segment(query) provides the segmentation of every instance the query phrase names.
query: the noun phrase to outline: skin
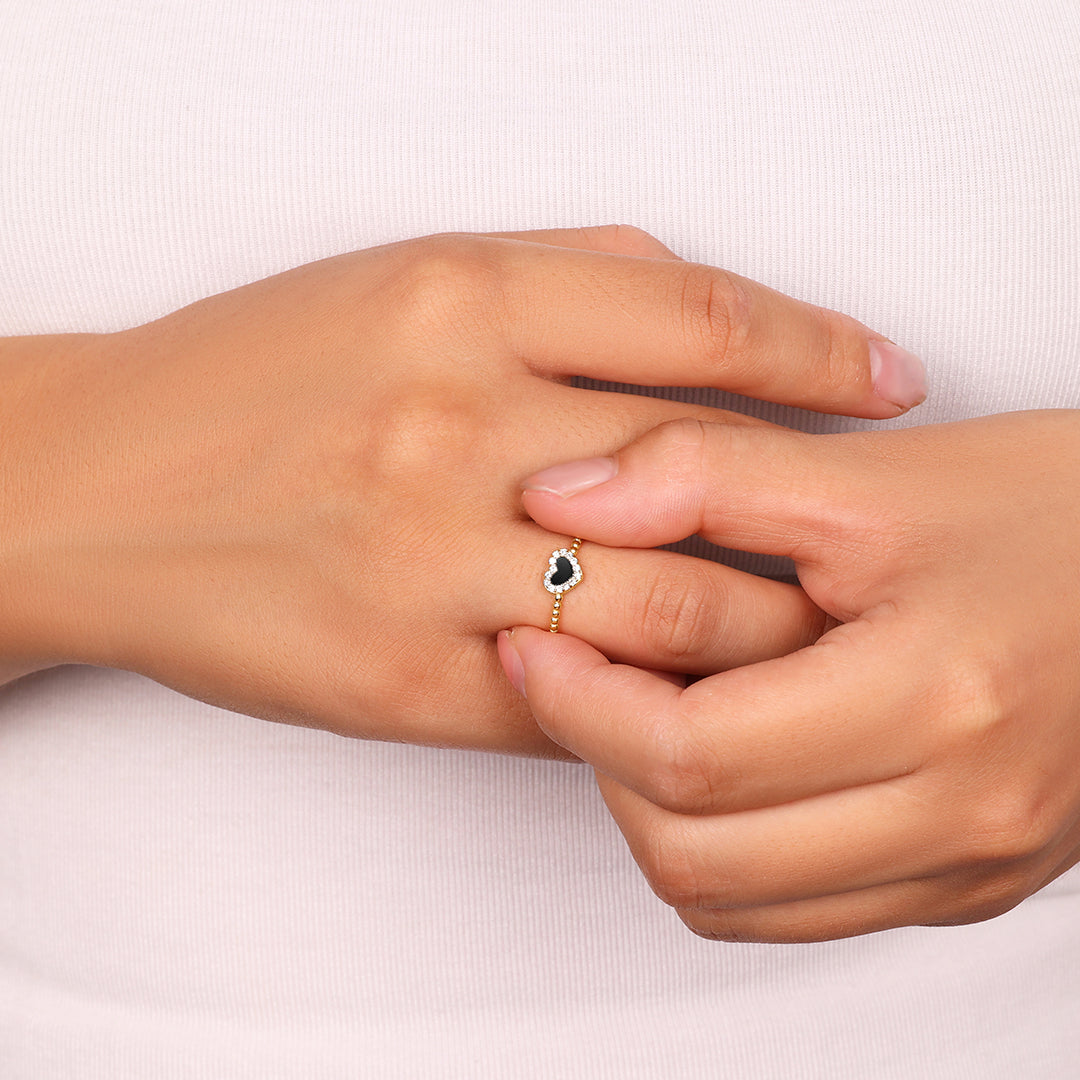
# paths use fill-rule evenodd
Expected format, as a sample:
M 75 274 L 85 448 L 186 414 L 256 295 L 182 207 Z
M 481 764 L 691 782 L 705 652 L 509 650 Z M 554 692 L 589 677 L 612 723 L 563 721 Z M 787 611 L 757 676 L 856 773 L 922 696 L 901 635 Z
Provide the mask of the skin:
M 568 540 L 531 521 L 519 507 L 517 479 L 554 459 L 607 453 L 677 415 L 719 422 L 725 414 L 637 396 L 591 392 L 568 385 L 575 374 L 641 384 L 714 385 L 832 412 L 884 418 L 903 411 L 868 350 L 880 337 L 845 316 L 811 307 L 719 270 L 685 262 L 640 229 L 613 227 L 554 232 L 426 237 L 324 260 L 193 304 L 160 320 L 114 334 L 11 339 L 0 346 L 0 522 L 0 677 L 8 679 L 59 663 L 85 663 L 134 671 L 201 700 L 259 717 L 370 738 L 558 757 L 569 753 L 544 735 L 502 676 L 494 645 L 497 630 L 512 623 L 548 624 L 552 600 L 539 583 L 547 555 Z M 623 662 L 673 670 L 718 670 L 787 653 L 817 639 L 827 622 L 798 587 L 759 580 L 665 552 L 596 550 L 590 563 L 591 585 L 564 615 L 564 626 Z M 723 612 L 741 631 L 686 645 L 686 596 L 703 612 Z
M 1080 411 L 1047 410 L 902 431 L 823 436 L 684 420 L 664 425 L 617 452 L 613 479 L 584 488 L 580 478 L 599 463 L 572 467 L 578 490 L 561 496 L 559 467 L 526 481 L 525 506 L 539 524 L 586 538 L 581 561 L 587 568 L 600 545 L 646 547 L 700 532 L 720 545 L 791 556 L 809 597 L 840 624 L 802 650 L 680 686 L 610 660 L 582 640 L 521 628 L 500 637 L 503 662 L 548 735 L 594 766 L 601 792 L 651 886 L 702 936 L 737 941 L 801 942 L 843 937 L 903 925 L 968 923 L 1002 914 L 1080 860 Z

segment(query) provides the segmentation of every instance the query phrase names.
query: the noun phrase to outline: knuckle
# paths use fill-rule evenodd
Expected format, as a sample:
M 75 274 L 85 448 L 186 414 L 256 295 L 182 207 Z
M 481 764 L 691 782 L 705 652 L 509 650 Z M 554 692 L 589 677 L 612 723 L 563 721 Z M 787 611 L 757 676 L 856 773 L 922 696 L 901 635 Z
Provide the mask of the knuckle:
M 713 811 L 722 804 L 728 793 L 729 784 L 718 766 L 715 750 L 693 735 L 694 725 L 680 721 L 667 723 L 654 739 L 655 753 L 651 768 L 645 779 L 650 798 L 656 805 L 674 813 L 688 815 L 702 815 Z
M 1009 864 L 1026 861 L 1040 854 L 1052 841 L 1056 831 L 1043 807 L 1024 792 L 1003 790 L 981 805 L 975 815 L 975 822 L 969 829 L 972 853 L 980 864 Z
M 967 798 L 962 822 L 965 848 L 970 865 L 1003 865 L 1031 859 L 1054 842 L 1063 816 L 1059 797 L 1040 769 L 1025 763 L 1017 748 L 1025 745 L 1023 713 L 1013 687 L 989 654 L 954 658 L 945 665 L 950 677 L 942 683 L 933 713 L 944 720 L 937 728 L 935 756 L 944 764 L 958 766 L 966 780 Z
M 599 251 L 624 251 L 631 254 L 651 252 L 663 247 L 657 240 L 644 230 L 630 224 L 608 224 L 599 226 L 583 226 L 575 230 L 587 247 Z
M 703 421 L 690 417 L 667 421 L 655 428 L 643 446 L 650 459 L 656 462 L 662 475 L 673 483 L 690 484 L 700 480 L 706 471 L 705 457 L 708 444 L 729 437 L 729 432 L 736 430 L 735 425 L 711 424 L 707 427 Z
M 869 372 L 865 360 L 866 355 L 865 334 L 856 331 L 854 322 L 839 313 L 817 307 L 815 311 L 820 328 L 820 342 L 816 351 L 814 379 L 825 403 L 839 404 L 851 396 L 851 388 L 860 386 L 860 381 L 852 376 L 859 375 L 869 381 Z
M 704 906 L 704 898 L 699 871 L 691 850 L 679 837 L 673 836 L 670 825 L 663 827 L 657 826 L 652 829 L 647 839 L 644 853 L 641 859 L 643 872 L 650 886 L 659 899 L 670 907 L 694 909 Z
M 1000 874 L 965 889 L 950 900 L 943 915 L 935 920 L 933 925 L 963 925 L 986 921 L 1003 915 L 1014 908 L 1034 892 L 1037 884 L 1027 872 L 1015 872 Z
M 993 665 L 988 658 L 977 651 L 969 652 L 965 650 L 961 655 L 951 657 L 949 665 L 950 677 L 943 685 L 943 689 L 950 699 L 949 705 L 967 718 L 969 723 L 981 728 L 997 718 L 1003 710 L 1002 696 Z
M 386 410 L 378 425 L 373 425 L 361 456 L 365 472 L 377 476 L 391 491 L 400 493 L 399 483 L 430 485 L 452 469 L 467 464 L 479 451 L 485 421 L 480 403 L 470 401 L 466 396 L 448 393 L 446 387 L 433 387 L 421 393 L 415 390 L 397 399 Z
M 681 669 L 702 656 L 715 641 L 720 630 L 720 612 L 726 609 L 721 597 L 717 597 L 717 582 L 707 567 L 688 563 L 677 576 L 660 572 L 646 584 L 644 596 L 644 624 L 650 635 L 649 645 L 665 662 L 674 664 Z
M 684 337 L 709 359 L 721 360 L 740 353 L 745 347 L 750 330 L 751 306 L 749 294 L 744 285 L 733 275 L 725 271 L 698 264 L 687 264 L 682 276 L 679 309 Z
M 630 246 L 634 246 L 643 243 L 656 243 L 655 238 L 645 230 L 633 225 L 624 223 L 606 226 L 610 231 L 612 237 Z
M 934 691 L 933 714 L 945 719 L 938 730 L 939 749 L 944 752 L 970 756 L 972 748 L 978 750 L 979 756 L 985 758 L 987 749 L 1009 732 L 1018 708 L 1017 690 L 1008 686 L 1004 667 L 993 660 L 994 650 L 980 648 L 965 640 L 958 648 L 949 649 L 939 660 L 938 669 L 942 674 Z
M 1029 871 L 1025 870 L 1003 874 L 988 888 L 975 912 L 978 921 L 984 921 L 989 918 L 995 918 L 1011 910 L 1030 896 L 1035 890 L 1038 883 Z
M 490 307 L 498 298 L 500 291 L 498 247 L 484 237 L 468 234 L 446 233 L 422 238 L 408 246 L 406 263 L 394 278 L 393 308 L 398 318 L 419 328 L 455 326 L 467 322 Z
M 627 254 L 648 257 L 665 257 L 670 258 L 673 253 L 659 240 L 648 232 L 636 226 L 627 224 L 616 224 L 608 227 L 611 231 L 610 237 L 612 247 Z

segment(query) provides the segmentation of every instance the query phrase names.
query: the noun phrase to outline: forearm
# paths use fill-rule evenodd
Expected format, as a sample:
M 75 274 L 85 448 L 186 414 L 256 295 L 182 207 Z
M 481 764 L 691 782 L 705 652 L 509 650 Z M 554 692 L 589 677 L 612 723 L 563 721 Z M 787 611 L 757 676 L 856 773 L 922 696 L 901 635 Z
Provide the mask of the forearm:
M 63 595 L 63 567 L 50 560 L 50 551 L 59 552 L 49 541 L 67 528 L 63 512 L 64 493 L 74 482 L 71 457 L 64 452 L 65 437 L 78 422 L 76 397 L 70 390 L 90 351 L 103 339 L 98 335 L 64 334 L 0 339 L 0 586 L 0 685 L 41 669 L 77 659 L 60 630 L 78 608 L 73 597 Z

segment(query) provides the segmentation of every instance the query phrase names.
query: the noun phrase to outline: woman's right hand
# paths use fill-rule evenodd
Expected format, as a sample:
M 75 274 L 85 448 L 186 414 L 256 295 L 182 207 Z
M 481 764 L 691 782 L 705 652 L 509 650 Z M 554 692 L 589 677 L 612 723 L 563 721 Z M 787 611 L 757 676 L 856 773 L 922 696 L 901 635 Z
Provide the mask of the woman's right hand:
M 606 455 L 665 420 L 688 414 L 715 421 L 728 415 L 656 399 L 573 388 L 571 375 L 651 385 L 707 385 L 821 410 L 873 417 L 894 416 L 921 397 L 901 354 L 859 324 L 712 268 L 684 262 L 639 229 L 613 228 L 520 234 L 431 236 L 327 259 L 193 304 L 155 322 L 115 334 L 75 338 L 45 356 L 14 338 L 0 372 L 4 441 L 0 510 L 6 523 L 0 583 L 0 653 L 12 672 L 76 661 L 136 671 L 201 700 L 260 717 L 377 739 L 559 756 L 501 674 L 494 637 L 506 625 L 547 625 L 552 602 L 540 582 L 550 552 L 569 541 L 530 522 L 519 506 L 518 480 L 553 461 Z M 561 626 L 618 661 L 678 672 L 707 673 L 793 651 L 820 635 L 825 618 L 799 589 L 665 551 L 612 550 L 589 544 L 580 555 L 586 581 L 564 603 Z

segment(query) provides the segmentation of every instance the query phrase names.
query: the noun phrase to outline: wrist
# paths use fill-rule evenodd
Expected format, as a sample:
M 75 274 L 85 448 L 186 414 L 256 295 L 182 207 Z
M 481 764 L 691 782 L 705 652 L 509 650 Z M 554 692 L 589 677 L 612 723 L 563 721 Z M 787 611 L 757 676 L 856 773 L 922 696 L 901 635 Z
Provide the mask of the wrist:
M 61 663 L 96 662 L 92 636 L 87 630 L 95 621 L 84 605 L 85 590 L 80 589 L 75 566 L 85 544 L 71 502 L 79 489 L 78 433 L 81 425 L 80 389 L 105 354 L 103 346 L 109 335 L 64 334 L 0 339 L 0 544 L 0 684 Z

